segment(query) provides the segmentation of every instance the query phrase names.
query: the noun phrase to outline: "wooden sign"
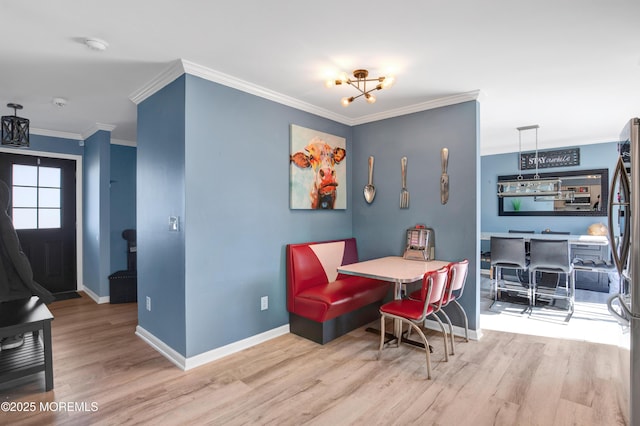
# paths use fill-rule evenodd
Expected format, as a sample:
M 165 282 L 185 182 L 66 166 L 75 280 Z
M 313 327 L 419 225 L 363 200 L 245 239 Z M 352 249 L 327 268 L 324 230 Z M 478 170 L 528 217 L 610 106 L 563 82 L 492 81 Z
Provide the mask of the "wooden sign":
M 537 157 L 538 161 L 538 165 L 537 166 L 539 169 L 556 167 L 575 166 L 580 165 L 580 152 L 579 148 L 573 148 L 569 149 L 554 150 L 542 151 L 538 151 Z M 536 152 L 530 152 L 520 154 L 520 170 L 536 169 Z

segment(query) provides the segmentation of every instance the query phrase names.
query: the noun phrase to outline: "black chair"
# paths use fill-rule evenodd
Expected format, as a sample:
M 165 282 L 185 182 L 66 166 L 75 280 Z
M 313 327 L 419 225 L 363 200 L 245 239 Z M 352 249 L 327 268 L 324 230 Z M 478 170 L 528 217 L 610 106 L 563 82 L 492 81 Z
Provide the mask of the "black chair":
M 494 287 L 494 304 L 498 299 L 498 295 L 501 288 L 510 291 L 526 294 L 530 306 L 532 302 L 532 296 L 529 284 L 519 281 L 516 286 L 508 286 L 503 278 L 501 287 L 502 268 L 526 271 L 528 267 L 528 262 L 526 256 L 525 242 L 524 238 L 491 237 L 491 265 L 493 269 Z
M 491 263 L 491 251 L 481 252 L 481 262 Z M 515 234 L 534 234 L 536 231 L 528 230 L 509 230 L 508 233 Z M 518 277 L 522 282 L 526 282 L 529 278 L 523 277 L 519 272 Z M 525 241 L 526 253 L 528 257 L 529 251 L 529 245 L 528 241 Z
M 509 230 L 508 233 L 515 234 L 533 234 L 536 232 L 532 230 L 525 230 L 527 231 L 521 230 Z M 530 245 L 528 241 L 525 241 L 525 246 L 526 256 L 528 257 L 530 254 Z M 524 281 L 520 275 L 519 274 L 519 278 L 523 281 Z
M 570 257 L 570 246 L 568 240 L 551 240 L 531 239 L 531 252 L 529 268 L 529 275 L 532 292 L 532 305 L 535 306 L 537 296 L 549 297 L 553 299 L 561 298 L 569 300 L 569 311 L 571 316 L 574 310 L 575 294 L 575 288 L 574 269 Z M 538 272 L 543 272 L 555 274 L 564 274 L 565 278 L 565 295 L 558 294 L 557 287 L 558 279 L 554 286 L 540 286 L 538 283 Z

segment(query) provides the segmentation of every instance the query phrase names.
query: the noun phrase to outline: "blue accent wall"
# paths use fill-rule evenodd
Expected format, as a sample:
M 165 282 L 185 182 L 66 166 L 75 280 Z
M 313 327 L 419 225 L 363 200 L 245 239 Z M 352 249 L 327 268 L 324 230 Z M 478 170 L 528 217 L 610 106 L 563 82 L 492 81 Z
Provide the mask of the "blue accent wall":
M 110 273 L 127 269 L 127 242 L 122 236 L 123 229 L 136 229 L 136 148 L 122 145 L 111 145 L 110 194 Z
M 185 110 L 185 77 L 182 76 L 138 105 L 137 164 L 137 210 L 138 312 L 138 324 L 181 354 L 185 354 L 186 349 L 185 292 Z M 180 217 L 181 226 L 178 232 L 169 232 L 169 216 Z M 146 297 L 151 298 L 151 311 L 146 310 Z
M 519 217 L 498 215 L 497 177 L 503 175 L 511 175 L 518 174 L 518 152 L 484 156 L 481 159 L 481 185 L 482 197 L 481 220 L 481 230 L 487 232 L 506 232 L 510 229 L 529 230 L 540 232 L 547 228 L 558 231 L 568 231 L 574 234 L 585 234 L 589 225 L 600 222 L 607 225 L 607 216 L 588 217 L 584 216 L 529 216 Z M 568 171 L 576 171 L 584 169 L 608 168 L 610 184 L 618 157 L 617 142 L 606 142 L 602 143 L 579 146 L 581 164 L 577 166 L 540 169 L 539 172 Z
M 84 181 L 83 190 L 83 226 L 83 284 L 100 297 L 109 294 L 109 283 L 108 278 L 110 266 L 109 256 L 110 248 L 109 228 L 110 224 L 110 200 L 109 181 L 110 159 L 110 132 L 100 130 L 95 133 L 85 140 L 83 170 Z
M 22 151 L 27 151 L 31 150 L 63 154 L 69 154 L 82 156 L 84 153 L 84 149 L 79 140 L 31 134 L 30 137 L 30 147 L 26 149 L 22 149 L 16 150 L 16 154 Z
M 406 230 L 419 222 L 435 230 L 435 250 L 437 259 L 458 260 L 469 259 L 469 274 L 462 302 L 468 315 L 470 329 L 478 329 L 479 301 L 476 286 L 479 275 L 475 273 L 478 259 L 479 223 L 477 219 L 478 204 L 479 148 L 478 130 L 479 120 L 479 104 L 473 101 L 361 125 L 354 128 L 354 148 L 352 197 L 354 234 L 358 242 L 359 255 L 362 260 L 392 255 L 402 255 L 406 241 Z M 440 198 L 441 150 L 444 146 L 449 149 L 450 196 L 447 204 L 443 205 Z M 407 185 L 410 195 L 410 209 L 400 209 L 401 172 L 400 163 L 403 156 L 407 156 Z M 368 178 L 368 156 L 374 156 L 374 184 L 377 192 L 371 204 L 366 203 L 362 192 Z
M 293 123 L 347 138 L 347 151 L 351 149 L 351 131 L 349 127 L 189 75 L 183 75 L 140 104 L 138 108 L 137 182 L 138 270 L 139 325 L 184 356 L 191 356 L 220 347 L 288 323 L 285 290 L 285 245 L 291 242 L 351 237 L 352 214 L 350 209 L 339 211 L 295 211 L 289 209 L 289 127 Z M 180 232 L 169 231 L 168 217 L 180 216 Z M 261 296 L 269 296 L 269 310 L 260 311 Z M 145 305 L 146 296 L 151 297 L 152 310 L 147 312 Z
M 190 75 L 183 75 L 138 105 L 138 257 L 139 325 L 187 358 L 287 324 L 286 296 L 285 245 L 294 242 L 329 240 L 357 236 L 361 258 L 401 254 L 405 229 L 419 222 L 435 227 L 438 257 L 446 258 L 469 258 L 473 271 L 479 256 L 477 210 L 479 205 L 478 172 L 478 103 L 472 102 L 355 127 L 354 128 Z M 291 123 L 346 138 L 348 209 L 327 211 L 289 209 L 289 167 Z M 440 206 L 440 148 L 446 146 L 451 151 L 452 196 L 447 206 Z M 362 198 L 368 155 L 376 155 L 376 182 L 379 186 L 376 202 L 369 207 Z M 411 209 L 399 211 L 400 156 L 409 156 L 409 187 L 412 192 Z M 463 303 L 469 306 L 473 327 L 478 323 L 474 276 L 472 272 L 470 289 Z M 178 233 L 168 231 L 168 215 L 180 215 L 182 227 Z M 269 310 L 260 311 L 260 297 L 269 296 Z M 152 297 L 152 311 L 145 310 L 145 297 Z M 447 216 L 456 222 L 447 224 Z
M 187 356 L 191 356 L 288 324 L 285 287 L 285 245 L 289 243 L 350 237 L 352 233 L 352 209 L 331 211 L 289 210 L 289 178 L 290 124 L 296 125 L 347 138 L 347 170 L 351 170 L 351 129 L 347 126 L 190 75 L 186 75 L 185 147 L 186 180 L 185 193 L 186 217 L 184 224 L 186 243 L 185 263 Z M 269 310 L 260 311 L 261 296 L 269 296 Z

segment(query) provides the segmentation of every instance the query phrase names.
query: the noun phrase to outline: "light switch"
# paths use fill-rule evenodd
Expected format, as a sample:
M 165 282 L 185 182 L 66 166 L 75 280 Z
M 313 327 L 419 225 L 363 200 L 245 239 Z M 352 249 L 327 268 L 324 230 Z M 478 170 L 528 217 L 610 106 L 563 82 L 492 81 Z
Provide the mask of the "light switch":
M 179 217 L 177 216 L 170 216 L 169 219 L 169 231 L 176 232 L 180 231 L 179 230 Z

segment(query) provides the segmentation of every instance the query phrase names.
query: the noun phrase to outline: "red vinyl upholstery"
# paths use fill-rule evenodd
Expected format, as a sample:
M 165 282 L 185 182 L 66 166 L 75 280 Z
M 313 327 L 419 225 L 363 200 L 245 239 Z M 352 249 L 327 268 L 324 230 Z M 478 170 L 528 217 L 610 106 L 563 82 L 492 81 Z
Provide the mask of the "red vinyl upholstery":
M 465 310 L 457 300 L 462 296 L 468 273 L 468 258 L 461 261 L 451 262 L 447 267 L 449 274 L 448 285 L 441 301 L 441 308 L 447 307 L 452 301 L 463 317 L 465 329 L 465 340 L 469 342 L 468 319 Z M 453 331 L 453 325 L 448 315 L 444 310 L 440 310 L 449 326 L 451 343 L 451 354 L 455 354 L 455 341 Z M 421 300 L 424 296 L 419 289 L 411 293 L 408 297 L 411 300 Z
M 391 288 L 390 283 L 367 278 L 338 274 L 336 270 L 339 266 L 359 261 L 355 237 L 349 239 L 286 245 L 287 269 L 287 308 L 289 312 L 318 322 L 324 322 L 383 299 Z
M 448 277 L 449 271 L 447 266 L 436 271 L 427 272 L 423 277 L 421 289 L 419 292 L 420 299 L 409 299 L 409 298 L 388 302 L 380 307 L 381 336 L 380 341 L 378 358 L 380 358 L 385 342 L 385 324 L 387 318 L 398 320 L 409 325 L 409 330 L 414 329 L 420 336 L 426 352 L 426 361 L 428 378 L 431 379 L 431 367 L 429 343 L 420 326 L 428 316 L 432 315 L 440 324 L 443 332 L 445 358 L 448 362 L 447 335 L 443 324 L 437 317 L 436 312 L 440 310 L 440 302 L 448 284 Z M 397 345 L 399 345 L 401 339 L 396 339 Z

